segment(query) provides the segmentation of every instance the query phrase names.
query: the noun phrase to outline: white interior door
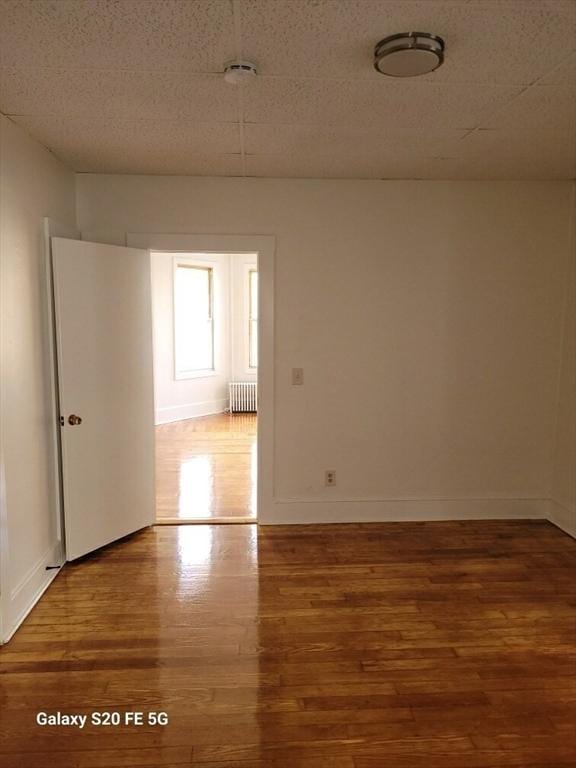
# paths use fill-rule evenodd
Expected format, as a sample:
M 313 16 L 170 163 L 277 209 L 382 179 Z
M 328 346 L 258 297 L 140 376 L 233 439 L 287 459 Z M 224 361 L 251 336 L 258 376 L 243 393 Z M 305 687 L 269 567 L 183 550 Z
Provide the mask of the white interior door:
M 155 517 L 153 372 L 150 274 L 150 253 L 142 250 L 53 237 L 52 247 L 60 409 L 66 559 L 72 560 L 152 523 Z

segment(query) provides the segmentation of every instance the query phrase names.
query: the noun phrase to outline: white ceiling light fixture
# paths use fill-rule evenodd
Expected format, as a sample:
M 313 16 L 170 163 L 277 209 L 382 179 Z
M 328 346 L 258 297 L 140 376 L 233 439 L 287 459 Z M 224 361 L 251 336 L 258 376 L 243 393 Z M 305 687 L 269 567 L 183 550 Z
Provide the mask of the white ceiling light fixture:
M 235 85 L 243 85 L 248 82 L 250 82 L 257 74 L 256 66 L 251 62 L 239 60 L 235 60 L 226 64 L 224 68 L 224 78 L 226 82 Z
M 376 70 L 381 73 L 392 77 L 412 77 L 430 73 L 440 67 L 444 60 L 445 41 L 440 37 L 427 32 L 409 32 L 391 35 L 383 39 L 375 46 L 374 55 L 374 65 Z

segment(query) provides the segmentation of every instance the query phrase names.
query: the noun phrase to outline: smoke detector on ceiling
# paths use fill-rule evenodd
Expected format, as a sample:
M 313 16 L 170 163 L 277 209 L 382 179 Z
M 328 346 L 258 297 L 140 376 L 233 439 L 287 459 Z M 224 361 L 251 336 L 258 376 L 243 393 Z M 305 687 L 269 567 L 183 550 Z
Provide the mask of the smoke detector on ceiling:
M 252 80 L 257 74 L 256 66 L 252 63 L 247 61 L 236 60 L 226 64 L 224 68 L 224 78 L 226 82 L 235 85 L 242 85 Z
M 444 41 L 441 37 L 425 32 L 410 32 L 392 35 L 383 39 L 375 46 L 374 57 L 374 65 L 376 70 L 381 73 L 393 77 L 411 77 L 430 73 L 443 64 L 445 46 Z

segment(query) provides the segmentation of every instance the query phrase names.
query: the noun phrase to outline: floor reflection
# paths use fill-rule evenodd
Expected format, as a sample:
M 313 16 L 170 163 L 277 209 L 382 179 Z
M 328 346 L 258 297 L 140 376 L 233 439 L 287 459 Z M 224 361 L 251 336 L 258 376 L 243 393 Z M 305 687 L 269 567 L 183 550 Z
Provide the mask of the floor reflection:
M 214 482 L 212 463 L 209 456 L 200 456 L 183 462 L 180 469 L 180 488 L 178 510 L 181 517 L 207 518 L 211 516 L 214 500 L 213 494 Z
M 170 714 L 170 726 L 162 731 L 164 761 L 153 764 L 173 765 L 176 758 L 188 760 L 185 752 L 170 754 L 169 748 L 185 744 L 193 748 L 194 760 L 224 768 L 228 763 L 228 751 L 249 741 L 253 754 L 260 755 L 260 727 L 258 716 L 260 705 L 259 634 L 258 528 L 254 525 L 198 525 L 154 527 L 162 542 L 162 566 L 158 571 L 158 579 L 164 594 L 162 630 L 166 644 L 159 671 L 160 686 L 153 692 L 163 697 L 163 706 Z
M 187 519 L 208 519 L 222 517 L 256 517 L 256 498 L 257 448 L 256 441 L 257 419 L 255 414 L 219 414 L 157 426 L 156 431 L 156 462 L 157 518 L 162 519 L 170 518 Z
M 212 550 L 213 534 L 214 528 L 208 525 L 193 526 L 195 527 L 182 526 L 177 528 L 177 545 L 178 565 L 181 569 L 189 566 L 210 565 L 212 558 Z
M 0 763 L 3 768 L 99 767 L 312 768 L 487 768 L 520 766 L 574 768 L 573 644 L 574 636 L 573 583 L 575 541 L 548 522 L 532 521 L 458 521 L 289 526 L 221 525 L 154 526 L 104 548 L 85 559 L 66 565 L 11 641 L 0 649 L 0 694 L 1 698 Z M 164 712 L 170 720 L 166 725 L 70 728 L 34 726 L 38 711 L 74 713 L 109 712 Z

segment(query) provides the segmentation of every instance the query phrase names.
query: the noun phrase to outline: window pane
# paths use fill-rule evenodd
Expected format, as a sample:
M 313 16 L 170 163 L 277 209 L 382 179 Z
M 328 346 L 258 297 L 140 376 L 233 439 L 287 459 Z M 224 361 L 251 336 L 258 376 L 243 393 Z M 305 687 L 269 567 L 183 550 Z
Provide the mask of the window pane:
M 212 270 L 207 268 L 193 267 L 179 265 L 176 270 L 175 281 L 175 341 L 176 369 L 178 373 L 190 371 L 213 369 L 212 286 Z

